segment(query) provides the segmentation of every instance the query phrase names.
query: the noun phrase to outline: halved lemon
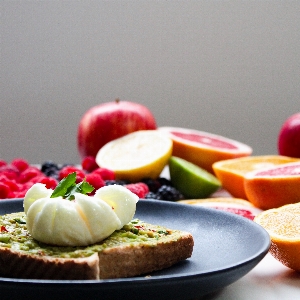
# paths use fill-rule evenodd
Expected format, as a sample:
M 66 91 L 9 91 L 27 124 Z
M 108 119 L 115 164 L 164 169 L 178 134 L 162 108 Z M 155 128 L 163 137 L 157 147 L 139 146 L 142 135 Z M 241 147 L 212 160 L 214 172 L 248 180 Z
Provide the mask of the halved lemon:
M 110 142 L 103 146 L 96 155 L 96 161 L 99 166 L 114 171 L 117 179 L 122 180 L 128 180 L 131 182 L 137 182 L 145 178 L 150 178 L 154 179 L 158 177 L 167 164 L 172 152 L 173 144 L 172 140 L 156 130 L 141 130 L 126 135 Z

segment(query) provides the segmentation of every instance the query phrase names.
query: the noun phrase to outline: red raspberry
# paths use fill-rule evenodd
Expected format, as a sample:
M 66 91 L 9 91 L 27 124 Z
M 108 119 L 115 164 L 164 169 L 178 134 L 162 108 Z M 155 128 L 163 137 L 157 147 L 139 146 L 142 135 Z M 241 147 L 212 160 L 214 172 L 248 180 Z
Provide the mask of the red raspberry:
M 26 170 L 21 173 L 18 179 L 18 182 L 23 183 L 30 181 L 34 177 L 42 175 L 42 172 L 36 167 L 31 166 L 26 169 Z
M 5 173 L 0 173 L 0 182 L 6 182 L 4 181 L 10 180 L 9 177 L 7 177 Z
M 8 185 L 2 182 L 0 182 L 0 199 L 4 199 L 8 198 L 9 192 L 10 194 L 10 189 Z
M 17 176 L 18 178 L 20 172 L 19 171 L 15 166 L 9 165 L 4 165 L 0 167 L 0 174 L 5 175 L 7 178 L 12 179 L 17 179 Z
M 7 199 L 17 198 L 16 195 L 17 192 L 18 194 L 18 191 L 10 191 L 7 197 Z
M 7 162 L 3 160 L 0 160 L 0 167 L 7 165 Z
M 37 182 L 29 181 L 25 183 L 19 187 L 19 192 L 25 192 L 25 193 Z
M 22 172 L 29 167 L 29 163 L 25 160 L 21 158 L 14 158 L 16 159 L 12 160 L 11 165 L 15 166 L 20 172 Z
M 138 183 L 133 183 L 125 185 L 125 187 L 135 194 L 140 198 L 144 198 L 149 192 L 149 188 L 148 187 L 145 183 L 140 182 Z
M 55 178 L 51 177 L 41 177 L 39 181 L 37 182 L 45 184 L 46 188 L 51 189 L 55 189 L 58 183 L 58 182 Z
M 86 175 L 86 181 L 96 189 L 93 192 L 98 189 L 106 185 L 100 174 L 95 173 L 91 173 Z
M 24 191 L 11 192 L 9 196 L 11 197 L 9 198 L 24 198 L 26 194 L 27 191 L 24 190 Z
M 1 181 L 8 186 L 9 186 L 11 192 L 12 191 L 17 191 L 19 190 L 19 186 L 16 182 L 15 180 L 7 180 L 5 181 Z
M 115 180 L 115 173 L 111 170 L 104 168 L 98 168 L 91 173 L 95 173 L 101 175 L 102 179 L 105 180 Z
M 85 175 L 84 171 L 74 166 L 65 166 L 67 167 L 63 167 L 59 172 L 58 177 L 59 175 L 59 180 L 61 180 L 66 177 L 70 174 L 74 172 L 76 172 L 76 183 L 78 183 L 82 181 L 85 177 Z
M 96 162 L 94 157 L 92 156 L 88 156 L 84 158 L 83 159 L 81 163 L 82 169 L 85 171 L 90 173 L 91 172 L 98 168 L 98 166 Z

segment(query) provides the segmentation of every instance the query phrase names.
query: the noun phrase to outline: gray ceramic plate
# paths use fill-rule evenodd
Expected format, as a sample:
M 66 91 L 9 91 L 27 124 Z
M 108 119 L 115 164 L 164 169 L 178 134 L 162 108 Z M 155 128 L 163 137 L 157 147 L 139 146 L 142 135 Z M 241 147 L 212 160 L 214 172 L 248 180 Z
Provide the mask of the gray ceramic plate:
M 191 232 L 195 241 L 194 251 L 191 258 L 168 269 L 152 273 L 150 277 L 139 277 L 120 279 L 93 281 L 32 280 L 28 280 L 0 277 L 0 287 L 1 299 L 6 296 L 10 299 L 24 298 L 37 299 L 48 296 L 54 299 L 131 299 L 194 299 L 216 291 L 234 282 L 246 274 L 259 263 L 268 251 L 270 243 L 269 235 L 264 229 L 252 221 L 236 215 L 213 209 L 155 200 L 139 200 L 135 217 L 150 223 L 164 225 L 174 229 L 178 229 Z M 23 210 L 23 199 L 0 200 L 0 215 Z

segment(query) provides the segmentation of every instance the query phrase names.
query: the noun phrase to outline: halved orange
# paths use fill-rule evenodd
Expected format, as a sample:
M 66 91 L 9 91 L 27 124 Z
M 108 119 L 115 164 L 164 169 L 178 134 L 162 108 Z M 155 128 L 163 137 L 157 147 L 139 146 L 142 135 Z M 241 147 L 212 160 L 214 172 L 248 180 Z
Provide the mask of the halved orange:
M 247 199 L 244 187 L 244 178 L 247 173 L 252 171 L 266 168 L 282 164 L 293 162 L 300 161 L 299 159 L 278 155 L 265 155 L 263 156 L 251 156 L 233 159 L 220 161 L 213 164 L 213 169 L 217 178 L 221 181 L 223 188 L 227 190 L 232 196 L 238 198 Z
M 289 163 L 261 170 L 258 170 L 250 172 L 245 175 L 244 184 L 245 192 L 249 201 L 256 206 L 262 209 L 266 209 L 277 208 L 287 204 L 290 204 L 300 202 L 300 161 L 297 162 Z
M 252 153 L 252 148 L 247 145 L 231 139 L 226 138 L 222 136 L 209 133 L 202 131 L 176 127 L 160 127 L 157 129 L 168 135 L 173 141 L 173 150 L 172 155 L 179 157 L 197 165 L 202 168 L 212 173 L 213 173 L 212 164 L 217 161 L 234 158 L 248 156 Z
M 257 215 L 253 220 L 260 225 L 269 233 L 271 240 L 271 245 L 269 250 L 273 257 L 279 261 L 284 265 L 299 272 L 300 270 L 300 229 L 300 203 L 296 203 L 283 206 L 279 208 L 267 210 Z

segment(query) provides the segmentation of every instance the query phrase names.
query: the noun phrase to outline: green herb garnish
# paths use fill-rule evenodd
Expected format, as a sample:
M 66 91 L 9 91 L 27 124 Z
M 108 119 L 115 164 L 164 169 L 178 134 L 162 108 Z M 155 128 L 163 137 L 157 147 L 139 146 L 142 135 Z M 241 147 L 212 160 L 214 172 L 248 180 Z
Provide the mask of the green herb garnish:
M 60 181 L 57 186 L 54 190 L 50 197 L 51 198 L 59 197 L 60 196 L 68 200 L 74 200 L 75 196 L 73 195 L 76 193 L 86 194 L 92 192 L 94 189 L 94 187 L 84 180 L 76 185 L 76 172 L 72 172 L 74 173 L 71 173 Z
M 16 218 L 13 220 L 17 223 L 22 224 L 26 224 L 26 220 L 22 218 Z
M 159 230 L 158 233 L 161 234 L 168 235 L 168 232 L 164 230 Z

